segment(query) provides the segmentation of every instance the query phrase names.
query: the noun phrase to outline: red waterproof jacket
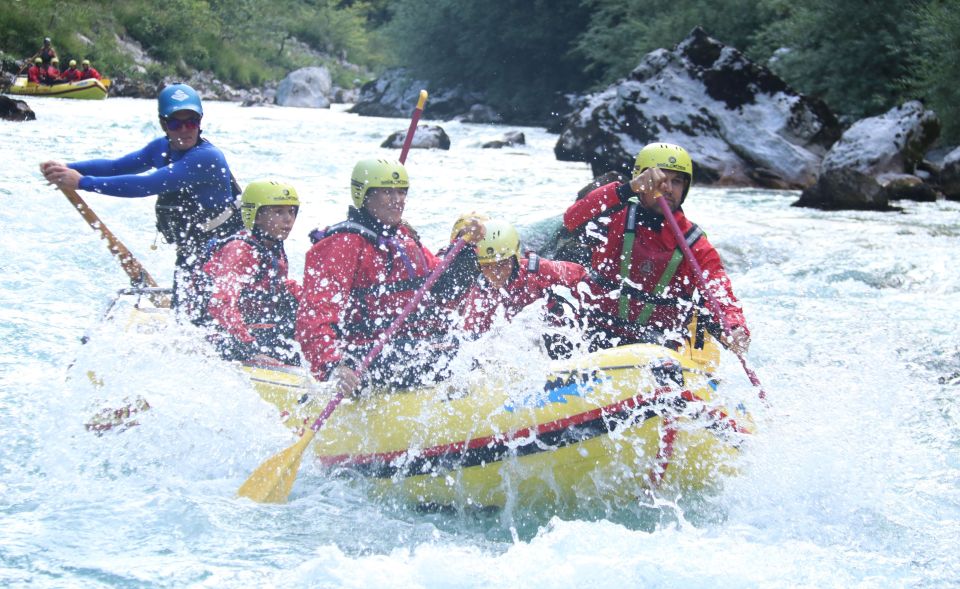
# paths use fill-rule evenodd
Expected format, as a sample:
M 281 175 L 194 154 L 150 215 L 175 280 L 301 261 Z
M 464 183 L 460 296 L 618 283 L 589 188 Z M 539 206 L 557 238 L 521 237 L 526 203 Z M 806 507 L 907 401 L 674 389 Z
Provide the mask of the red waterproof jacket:
M 621 290 L 621 257 L 630 206 L 624 206 L 617 192 L 618 183 L 611 183 L 596 189 L 568 208 L 564 215 L 564 224 L 570 232 L 596 219 L 596 223 L 588 227 L 588 233 L 607 233 L 592 248 L 590 281 L 592 296 L 589 302 L 593 313 L 613 319 L 614 331 L 631 331 L 636 323 L 639 330 L 652 329 L 676 342 L 689 321 L 694 307 L 692 298 L 696 283 L 692 268 L 684 257 L 673 276 L 658 295 L 654 289 L 678 248 L 674 235 L 661 215 L 638 207 L 636 213 L 639 219 L 630 259 L 628 288 Z M 681 230 L 694 241 L 691 248 L 704 273 L 710 292 L 718 302 L 729 328 L 747 328 L 740 305 L 735 297 L 718 252 L 680 210 L 673 214 Z M 627 317 L 622 316 L 619 292 L 628 294 Z M 648 302 L 653 310 L 645 322 L 638 322 Z
M 247 231 L 241 231 L 235 237 L 227 239 L 225 244 L 213 253 L 210 259 L 203 267 L 203 271 L 209 278 L 210 297 L 207 309 L 212 318 L 234 338 L 243 343 L 253 343 L 255 339 L 250 331 L 251 326 L 273 321 L 264 319 L 272 316 L 270 304 L 280 300 L 275 291 L 283 289 L 299 300 L 301 296 L 300 286 L 293 280 L 288 279 L 288 262 L 282 248 L 271 253 L 265 246 L 259 247 L 251 244 L 259 240 Z
M 317 377 L 323 380 L 352 347 L 372 344 L 391 324 L 439 262 L 439 258 L 421 245 L 412 230 L 403 224 L 395 228 L 376 226 L 364 212 L 351 208 L 350 221 L 336 225 L 322 232 L 306 256 L 302 300 L 297 314 L 296 333 L 304 357 Z M 395 339 L 430 339 L 437 335 L 438 323 L 414 312 L 396 332 Z M 428 294 L 420 306 L 425 307 L 433 305 Z M 356 227 L 357 231 L 338 230 L 349 224 Z
M 82 79 L 82 74 L 80 70 L 74 67 L 72 67 L 63 71 L 61 75 L 62 79 L 70 82 L 74 81 L 78 81 Z
M 33 83 L 40 84 L 42 80 L 44 74 L 45 68 L 40 68 L 42 67 L 36 65 L 32 65 L 27 71 L 28 81 Z
M 506 318 L 510 319 L 527 306 L 543 298 L 553 286 L 566 286 L 576 293 L 576 286 L 586 278 L 586 269 L 577 263 L 545 260 L 535 256 L 531 256 L 520 261 L 515 275 L 504 288 L 496 289 L 481 277 L 466 295 L 459 309 L 464 319 L 464 328 L 473 333 L 478 334 L 488 330 L 496 313 L 501 309 Z
M 101 75 L 96 69 L 89 65 L 87 68 L 81 70 L 81 79 L 91 79 L 89 78 L 101 79 Z
M 51 65 L 47 69 L 44 76 L 44 82 L 51 83 L 60 79 L 60 69 Z

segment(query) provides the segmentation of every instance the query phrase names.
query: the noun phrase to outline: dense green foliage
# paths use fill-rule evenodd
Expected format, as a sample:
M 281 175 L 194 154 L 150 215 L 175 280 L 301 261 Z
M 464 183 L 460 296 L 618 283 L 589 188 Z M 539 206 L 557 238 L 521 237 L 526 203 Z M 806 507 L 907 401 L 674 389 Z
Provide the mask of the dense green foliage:
M 296 67 L 321 63 L 330 66 L 338 85 L 350 85 L 360 75 L 342 64 L 346 61 L 372 71 L 387 65 L 404 65 L 440 86 L 459 85 L 486 93 L 488 102 L 513 120 L 537 119 L 553 109 L 560 93 L 592 90 L 628 74 L 649 50 L 676 45 L 698 24 L 711 35 L 773 69 L 800 92 L 819 97 L 846 120 L 878 114 L 910 98 L 921 97 L 942 117 L 945 141 L 960 142 L 960 108 L 954 82 L 960 78 L 960 0 L 682 0 L 664 4 L 649 0 L 270 0 L 58 0 L 7 0 L 0 14 L 0 48 L 6 59 L 34 55 L 43 36 L 52 36 L 63 59 L 88 57 L 107 75 L 127 74 L 157 80 L 166 75 L 184 76 L 195 70 L 207 70 L 228 83 L 244 87 L 278 79 Z M 139 72 L 123 40 L 136 40 L 156 63 Z
M 928 106 L 937 112 L 943 124 L 942 137 L 951 143 L 960 143 L 960 93 L 957 88 L 957 82 L 960 78 L 960 6 L 956 0 L 936 0 L 923 7 L 920 13 L 920 24 L 917 39 L 919 49 L 913 55 L 913 67 L 911 75 L 916 95 L 925 99 Z
M 61 58 L 90 58 L 98 69 L 108 75 L 145 76 L 154 80 L 166 75 L 186 75 L 195 70 L 210 71 L 223 80 L 240 86 L 255 85 L 269 79 L 278 79 L 294 68 L 319 63 L 330 65 L 336 82 L 338 73 L 352 82 L 357 73 L 339 71 L 339 57 L 362 66 L 375 66 L 380 59 L 368 27 L 369 4 L 360 2 L 341 6 L 334 0 L 129 0 L 120 3 L 106 0 L 12 0 L 0 13 L 0 46 L 5 53 L 27 57 L 39 50 L 43 36 L 51 36 Z M 139 73 L 130 56 L 118 47 L 117 36 L 137 41 L 157 64 L 149 66 L 146 74 Z
M 483 2 L 469 2 L 461 0 L 400 0 L 394 3 L 393 18 L 386 28 L 386 38 L 391 40 L 398 63 L 411 65 L 418 73 L 431 80 L 483 89 L 491 102 L 504 111 L 513 111 L 515 117 L 541 114 L 550 108 L 557 92 L 584 89 L 590 82 L 587 62 L 568 50 L 589 19 L 589 9 L 578 0 L 487 0 Z

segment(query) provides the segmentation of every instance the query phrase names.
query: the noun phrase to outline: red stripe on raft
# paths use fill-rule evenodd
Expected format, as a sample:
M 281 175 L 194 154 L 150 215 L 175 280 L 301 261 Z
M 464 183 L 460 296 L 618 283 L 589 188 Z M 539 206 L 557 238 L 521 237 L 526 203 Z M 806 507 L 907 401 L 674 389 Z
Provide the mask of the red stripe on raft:
M 496 435 L 436 446 L 420 450 L 417 455 L 427 458 L 483 447 L 492 444 L 530 437 L 532 433 L 539 435 L 570 428 L 599 418 L 606 414 L 614 413 L 627 409 L 632 409 L 642 404 L 652 402 L 664 394 L 672 390 L 668 387 L 662 387 L 655 390 L 653 395 L 647 400 L 641 395 L 634 396 L 604 407 L 539 425 L 533 428 L 524 428 L 505 435 Z M 391 452 L 355 455 L 320 456 L 318 459 L 321 464 L 329 467 L 347 464 L 360 465 L 371 463 L 390 462 L 408 453 L 409 448 Z

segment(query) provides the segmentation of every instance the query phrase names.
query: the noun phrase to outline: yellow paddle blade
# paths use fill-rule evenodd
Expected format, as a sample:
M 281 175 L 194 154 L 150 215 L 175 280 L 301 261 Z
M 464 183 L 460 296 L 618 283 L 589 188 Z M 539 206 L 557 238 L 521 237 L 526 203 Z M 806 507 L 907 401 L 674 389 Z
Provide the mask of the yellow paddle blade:
M 314 437 L 316 432 L 310 427 L 295 444 L 270 458 L 254 471 L 238 490 L 238 495 L 252 500 L 259 503 L 285 503 L 296 479 L 302 456 L 304 452 Z

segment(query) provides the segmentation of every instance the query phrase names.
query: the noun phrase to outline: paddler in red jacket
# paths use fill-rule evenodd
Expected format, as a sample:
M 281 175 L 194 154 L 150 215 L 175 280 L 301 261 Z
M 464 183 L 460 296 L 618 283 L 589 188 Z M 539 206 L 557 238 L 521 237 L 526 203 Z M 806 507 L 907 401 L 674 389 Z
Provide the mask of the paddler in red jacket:
M 96 69 L 92 67 L 88 59 L 83 59 L 81 63 L 81 79 L 94 79 L 101 80 L 101 75 Z
M 215 249 L 195 280 L 195 288 L 201 291 L 195 299 L 205 309 L 198 309 L 197 323 L 216 325 L 219 333 L 211 337 L 223 357 L 229 360 L 255 360 L 260 362 L 299 365 L 299 356 L 293 346 L 294 325 L 300 292 L 299 284 L 288 278 L 288 262 L 283 243 L 292 229 L 298 213 L 300 203 L 296 190 L 288 184 L 262 180 L 249 183 L 241 196 L 241 214 L 245 229 L 211 244 Z
M 68 64 L 68 68 L 62 72 L 61 77 L 64 80 L 68 82 L 72 82 L 81 80 L 82 76 L 81 70 L 77 69 L 77 63 L 75 59 L 71 59 Z
M 681 208 L 692 182 L 693 164 L 686 150 L 673 144 L 656 143 L 645 146 L 637 155 L 632 180 L 625 183 L 614 182 L 597 188 L 568 208 L 564 215 L 564 224 L 570 232 L 589 222 L 588 232 L 605 235 L 592 246 L 590 279 L 592 292 L 585 304 L 589 307 L 591 328 L 597 331 L 596 347 L 608 347 L 639 342 L 656 343 L 677 349 L 689 336 L 685 329 L 695 308 L 709 329 L 725 346 L 738 353 L 746 353 L 750 339 L 745 319 L 719 255 L 700 228 L 687 219 Z M 655 200 L 664 197 L 704 273 L 708 287 L 720 306 L 731 331 L 728 337 L 721 337 L 719 322 L 695 296 L 696 283 L 691 265 L 686 261 Z
M 576 298 L 578 287 L 586 276 L 586 271 L 581 265 L 571 262 L 554 261 L 543 259 L 533 253 L 521 258 L 519 233 L 511 223 L 501 220 L 489 220 L 484 223 L 486 234 L 476 247 L 481 275 L 460 304 L 460 311 L 464 318 L 464 328 L 475 335 L 489 330 L 496 315 L 502 314 L 508 321 L 526 307 L 551 295 L 556 287 L 567 287 Z M 548 306 L 557 301 L 547 301 Z
M 441 260 L 422 245 L 413 229 L 402 220 L 409 184 L 408 173 L 401 163 L 387 160 L 361 160 L 354 168 L 351 180 L 351 194 L 353 206 L 349 207 L 347 220 L 311 234 L 314 243 L 306 257 L 302 299 L 297 318 L 296 334 L 305 358 L 318 378 L 336 380 L 343 393 L 353 392 L 360 381 L 356 369 L 365 353 L 371 349 Z M 459 266 L 476 267 L 476 258 L 471 248 L 464 248 L 456 260 L 397 331 L 364 375 L 368 383 L 383 387 L 403 389 L 443 378 L 450 345 L 450 327 L 444 315 L 445 308 L 465 290 Z M 483 235 L 483 226 L 475 220 L 463 230 L 461 237 L 469 243 L 476 243 Z
M 45 75 L 46 68 L 43 67 L 43 59 L 40 57 L 36 57 L 33 64 L 27 71 L 28 81 L 35 84 L 40 84 L 42 81 Z

